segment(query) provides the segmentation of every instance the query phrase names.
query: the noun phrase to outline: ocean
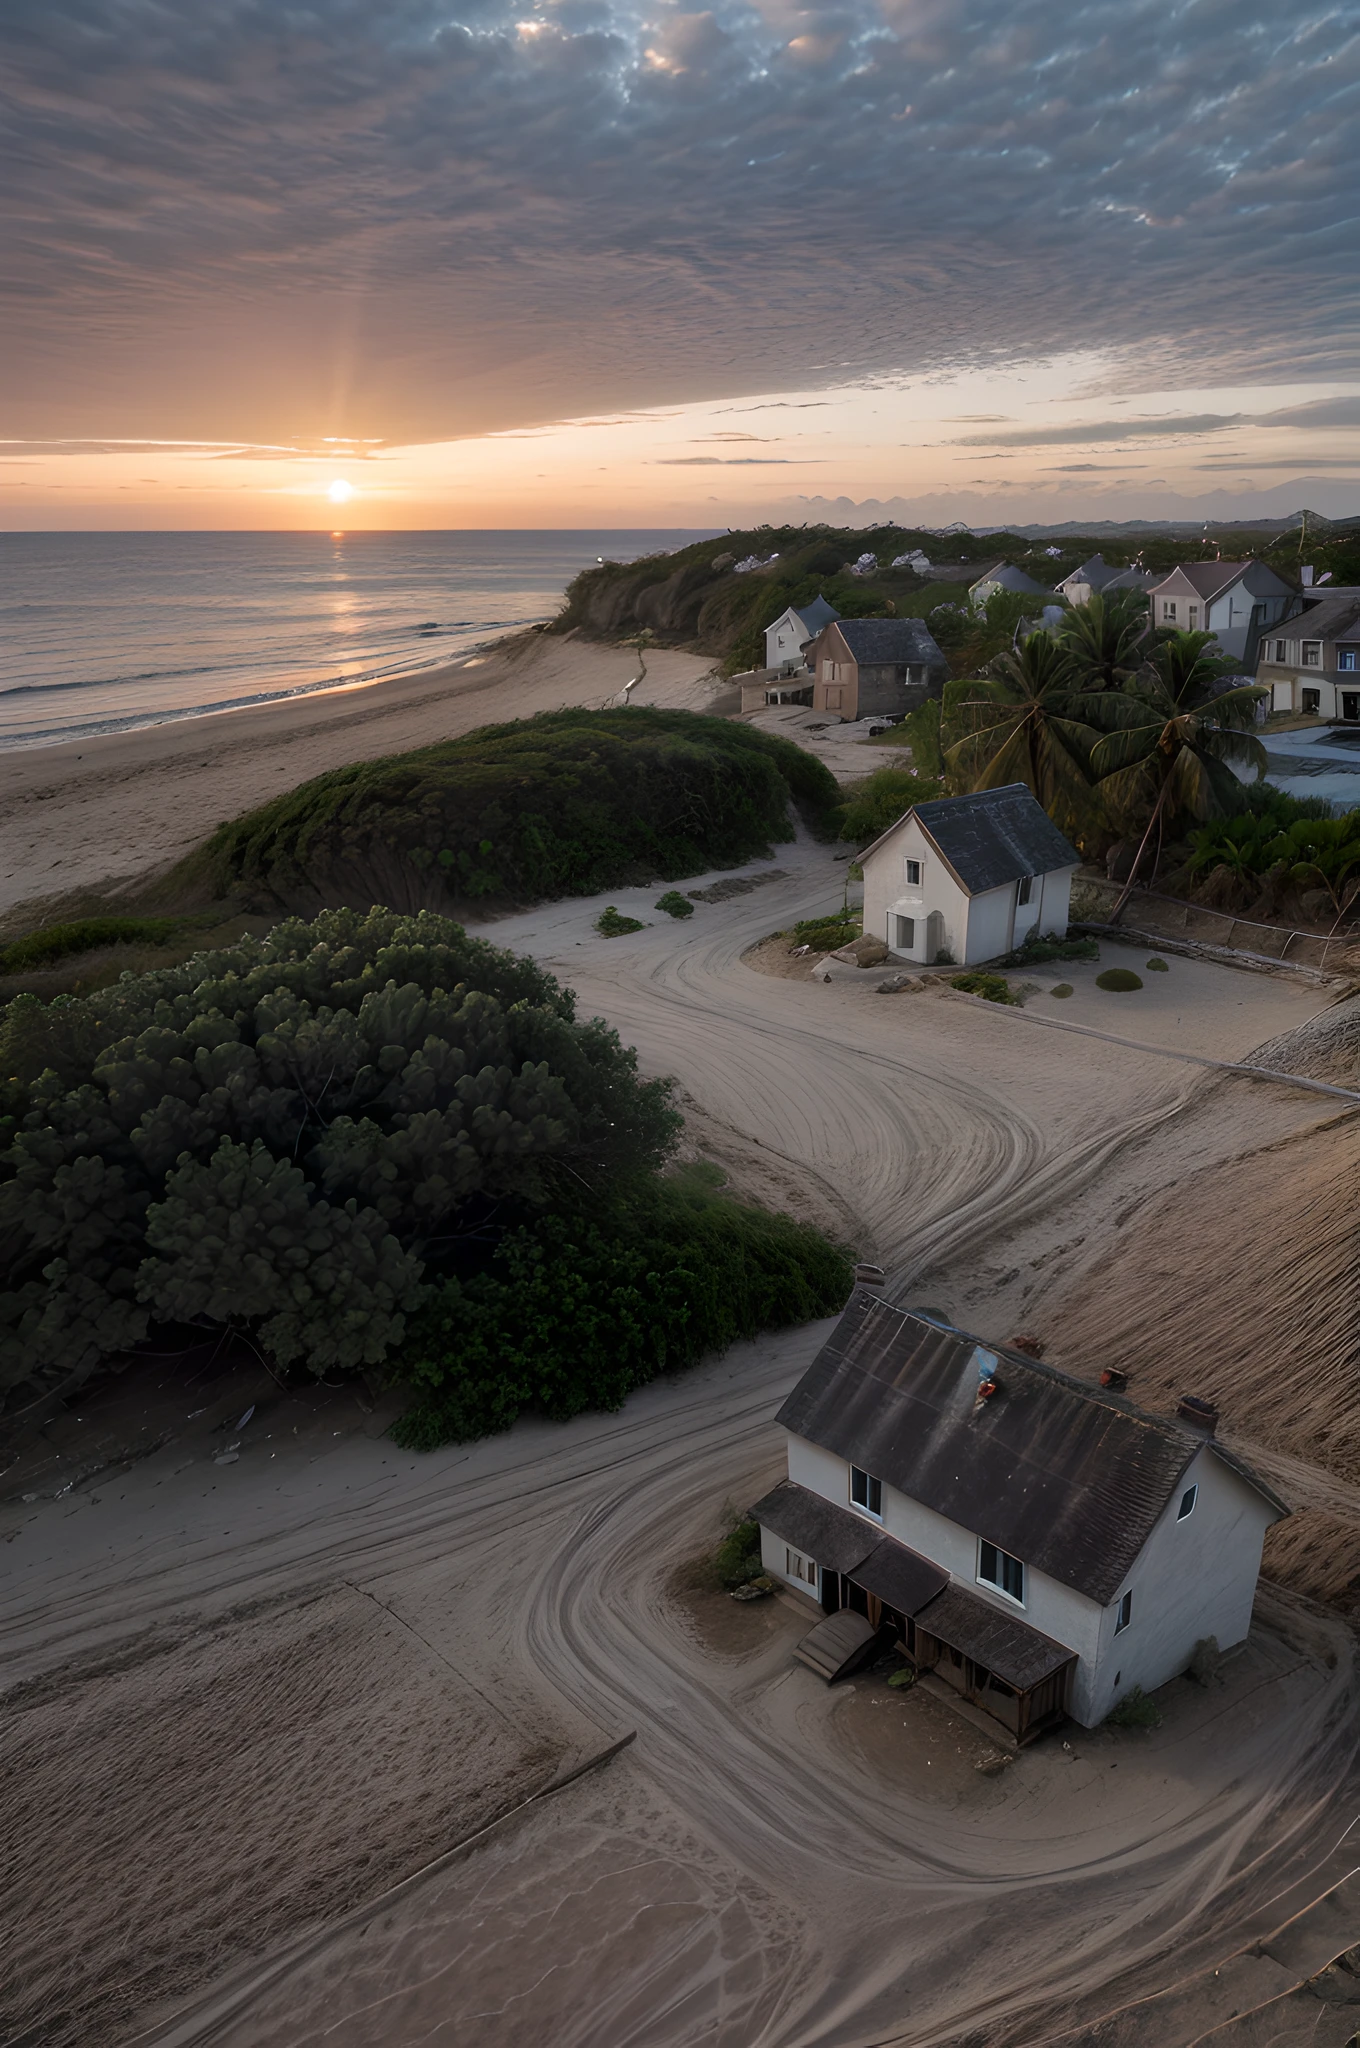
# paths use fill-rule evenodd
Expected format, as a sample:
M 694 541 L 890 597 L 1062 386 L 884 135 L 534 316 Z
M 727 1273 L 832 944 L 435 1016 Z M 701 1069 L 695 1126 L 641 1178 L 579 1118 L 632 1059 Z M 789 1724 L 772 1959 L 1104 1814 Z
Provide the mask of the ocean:
M 36 745 L 149 726 L 336 688 L 352 688 L 449 660 L 488 639 L 553 614 L 571 577 L 600 558 L 626 560 L 687 545 L 708 530 L 284 533 L 0 533 L 0 747 Z

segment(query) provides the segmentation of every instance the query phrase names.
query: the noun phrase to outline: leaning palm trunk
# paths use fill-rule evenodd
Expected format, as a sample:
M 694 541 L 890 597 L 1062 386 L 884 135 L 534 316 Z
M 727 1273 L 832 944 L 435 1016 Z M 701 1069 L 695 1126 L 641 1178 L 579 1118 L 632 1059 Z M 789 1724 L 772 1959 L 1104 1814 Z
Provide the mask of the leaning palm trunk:
M 1110 914 L 1109 923 L 1117 923 L 1133 891 L 1142 859 L 1153 831 L 1162 815 L 1171 785 L 1171 778 L 1169 774 L 1164 780 L 1138 848 L 1126 883 Z

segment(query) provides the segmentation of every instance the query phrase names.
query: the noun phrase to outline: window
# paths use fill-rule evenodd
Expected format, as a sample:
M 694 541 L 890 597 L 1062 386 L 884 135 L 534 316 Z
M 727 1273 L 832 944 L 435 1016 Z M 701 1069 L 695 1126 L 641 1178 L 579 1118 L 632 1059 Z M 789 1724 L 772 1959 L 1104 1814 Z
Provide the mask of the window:
M 1188 609 L 1188 625 L 1192 631 L 1198 626 L 1198 607 L 1192 604 Z
M 1125 1592 L 1119 1603 L 1114 1631 L 1116 1636 L 1130 1625 L 1132 1612 L 1132 1590 Z
M 917 887 L 921 884 L 922 867 L 919 859 L 905 858 L 904 863 L 904 874 L 906 886 Z
M 852 1503 L 866 1513 L 877 1519 L 882 1520 L 882 1480 L 852 1465 L 850 1477 L 851 1499 Z
M 1321 667 L 1321 643 L 1304 641 L 1302 645 L 1302 666 Z
M 1031 901 L 1033 878 L 1029 876 L 1019 878 L 1017 894 L 1017 906 L 1027 905 Z
M 915 919 L 895 914 L 894 921 L 896 933 L 894 950 L 909 951 L 914 945 Z
M 1171 621 L 1175 621 L 1177 615 L 1176 602 L 1163 600 L 1163 616 L 1165 620 Z
M 1274 661 L 1281 664 L 1285 663 L 1287 658 L 1287 642 L 1281 638 L 1274 641 Z
M 1024 1603 L 1024 1568 L 1021 1562 L 984 1539 L 979 1546 L 978 1580 L 989 1584 L 1019 1604 Z
M 1183 1493 L 1178 1509 L 1177 1520 L 1183 1520 L 1189 1517 L 1193 1512 L 1196 1504 L 1198 1488 L 1197 1483 L 1192 1485 Z
M 1316 715 L 1320 713 L 1320 691 L 1315 688 L 1301 687 L 1301 710 L 1303 714 L 1311 714 Z
M 1338 670 L 1353 671 L 1357 668 L 1357 649 L 1353 647 L 1340 647 L 1337 651 L 1336 663 Z
M 804 1582 L 815 1595 L 817 1585 L 817 1565 L 812 1561 L 786 1547 L 786 1577 Z

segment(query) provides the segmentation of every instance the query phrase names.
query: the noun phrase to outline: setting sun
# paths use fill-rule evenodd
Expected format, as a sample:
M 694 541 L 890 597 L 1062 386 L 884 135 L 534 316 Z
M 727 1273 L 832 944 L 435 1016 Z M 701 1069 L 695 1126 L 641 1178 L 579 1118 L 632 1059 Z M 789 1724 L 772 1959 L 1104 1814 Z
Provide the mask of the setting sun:
M 354 488 L 348 481 L 341 479 L 336 479 L 329 484 L 328 495 L 330 502 L 338 505 L 347 503 L 354 494 Z

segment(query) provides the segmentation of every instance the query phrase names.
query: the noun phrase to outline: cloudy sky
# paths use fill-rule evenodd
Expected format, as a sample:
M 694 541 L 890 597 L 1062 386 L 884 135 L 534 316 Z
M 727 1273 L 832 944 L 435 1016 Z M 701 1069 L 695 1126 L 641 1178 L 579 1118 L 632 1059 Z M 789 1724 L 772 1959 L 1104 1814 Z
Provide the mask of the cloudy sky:
M 1360 509 L 1360 352 L 1357 348 L 1357 7 L 1237 0 L 876 0 L 683 7 L 607 0 L 5 0 L 0 28 L 0 525 L 270 526 L 349 525 L 721 525 L 755 516 L 1071 517 Z

